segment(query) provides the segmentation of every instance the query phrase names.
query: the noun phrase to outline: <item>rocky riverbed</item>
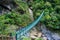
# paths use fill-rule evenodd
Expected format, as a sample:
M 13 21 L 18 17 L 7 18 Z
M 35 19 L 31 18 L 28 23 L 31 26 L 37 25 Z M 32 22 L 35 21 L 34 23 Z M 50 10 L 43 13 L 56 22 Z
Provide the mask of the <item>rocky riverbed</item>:
M 31 38 L 43 38 L 43 40 L 60 40 L 60 36 L 59 32 L 54 32 L 46 28 L 45 25 L 38 27 L 40 31 L 35 30 L 37 29 L 33 30 L 32 31 L 30 35 Z
M 30 37 L 31 39 L 42 38 L 44 40 L 60 40 L 60 36 L 59 32 L 52 31 L 45 27 L 47 26 L 43 25 L 38 27 L 39 30 L 38 30 L 35 28 L 34 28 L 29 32 L 28 32 L 26 36 Z
M 60 36 L 59 31 L 57 34 L 54 30 L 54 32 L 48 29 L 44 26 L 44 25 L 40 27 L 41 32 L 45 35 L 45 38 L 46 36 L 48 40 L 60 40 Z

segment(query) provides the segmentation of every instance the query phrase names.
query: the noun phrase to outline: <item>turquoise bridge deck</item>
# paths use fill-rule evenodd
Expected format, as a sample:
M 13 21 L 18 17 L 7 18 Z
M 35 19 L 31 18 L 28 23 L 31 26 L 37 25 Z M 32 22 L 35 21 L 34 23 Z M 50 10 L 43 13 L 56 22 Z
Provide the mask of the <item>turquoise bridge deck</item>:
M 41 19 L 44 13 L 44 10 L 41 15 L 34 21 L 30 24 L 24 28 L 21 29 L 16 32 L 16 40 L 22 40 L 21 37 L 30 30 L 34 27 L 35 27 L 35 26 Z

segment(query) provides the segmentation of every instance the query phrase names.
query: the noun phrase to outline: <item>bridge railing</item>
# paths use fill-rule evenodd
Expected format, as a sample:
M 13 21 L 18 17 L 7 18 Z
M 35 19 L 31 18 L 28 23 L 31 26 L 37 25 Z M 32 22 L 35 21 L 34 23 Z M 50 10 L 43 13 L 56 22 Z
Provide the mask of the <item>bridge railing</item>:
M 41 19 L 43 15 L 44 11 L 43 11 L 41 15 L 34 21 L 30 24 L 24 28 L 23 28 L 16 32 L 16 40 L 22 40 L 21 37 L 30 30 L 34 27 L 35 27 L 35 26 Z

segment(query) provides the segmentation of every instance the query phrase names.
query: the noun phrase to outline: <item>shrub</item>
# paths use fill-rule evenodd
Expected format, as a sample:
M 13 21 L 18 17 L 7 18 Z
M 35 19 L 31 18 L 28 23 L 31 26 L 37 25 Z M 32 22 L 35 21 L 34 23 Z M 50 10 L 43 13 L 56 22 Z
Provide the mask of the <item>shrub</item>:
M 33 4 L 29 4 L 33 6 L 31 6 L 34 13 L 34 17 L 35 19 L 43 12 L 41 11 L 45 11 L 44 16 L 41 20 L 41 23 L 45 24 L 47 27 L 50 27 L 54 29 L 60 29 L 60 22 L 59 24 L 60 20 L 60 15 L 59 17 L 60 13 L 60 2 L 59 4 L 60 1 L 58 0 L 33 0 L 32 3 Z

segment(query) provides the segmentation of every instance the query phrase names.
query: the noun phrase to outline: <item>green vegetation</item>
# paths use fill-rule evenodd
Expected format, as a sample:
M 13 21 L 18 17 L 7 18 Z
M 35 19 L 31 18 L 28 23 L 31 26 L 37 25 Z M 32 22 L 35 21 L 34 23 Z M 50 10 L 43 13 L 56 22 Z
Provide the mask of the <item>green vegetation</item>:
M 31 40 L 31 38 L 25 37 L 23 37 L 23 40 Z M 34 40 L 44 40 L 41 38 L 37 38 Z
M 31 3 L 27 5 L 31 6 L 31 7 L 33 11 L 35 20 L 39 15 L 40 15 L 42 11 L 45 11 L 44 16 L 41 21 L 41 23 L 45 24 L 47 27 L 50 27 L 54 29 L 60 29 L 60 15 L 59 17 L 60 13 L 60 0 L 34 0 L 30 2 Z
M 30 23 L 32 22 L 30 21 L 32 21 L 30 17 L 30 13 L 29 13 L 27 4 L 21 1 L 17 1 L 19 2 L 16 1 L 17 5 L 18 5 L 15 9 L 11 9 L 13 10 L 11 11 L 7 13 L 7 12 L 2 14 L 1 16 L 0 14 L 0 35 L 6 35 L 6 36 L 10 34 L 10 33 L 15 34 L 15 33 L 18 28 L 26 26 Z
M 34 40 L 43 40 L 43 38 L 37 38 Z
M 11 29 L 10 30 L 8 30 L 10 27 L 16 30 L 16 28 L 21 27 L 21 26 L 23 27 L 23 26 L 26 26 L 26 25 L 31 22 L 31 19 L 26 14 L 22 15 L 18 13 L 16 14 L 16 13 L 12 13 L 12 12 L 9 13 L 8 14 L 0 15 L 0 34 L 7 34 L 7 31 L 9 33 Z M 13 24 L 14 26 L 12 26 Z M 12 27 L 11 26 L 12 26 Z
M 31 38 L 25 37 L 23 37 L 23 40 L 31 40 Z
M 41 20 L 41 23 L 46 25 L 46 27 L 50 27 L 54 29 L 60 29 L 60 0 L 29 0 L 31 1 L 26 0 L 26 2 L 25 2 L 21 0 L 14 0 L 15 4 L 16 2 L 16 7 L 12 9 L 13 10 L 7 13 L 2 14 L 4 15 L 0 15 L 0 34 L 5 35 L 10 35 L 8 34 L 13 32 L 14 35 L 15 33 L 15 31 L 19 28 L 25 26 L 26 26 L 33 21 L 31 19 L 30 16 L 28 9 L 30 6 L 33 12 L 35 20 L 42 12 L 43 11 L 45 11 L 44 16 Z M 3 8 L 0 7 L 1 11 Z M 26 40 L 27 40 L 27 39 L 26 38 Z

